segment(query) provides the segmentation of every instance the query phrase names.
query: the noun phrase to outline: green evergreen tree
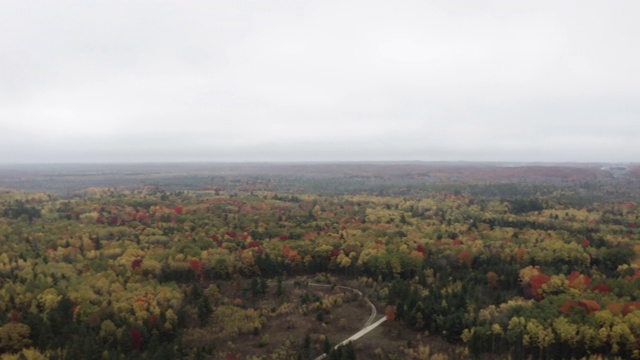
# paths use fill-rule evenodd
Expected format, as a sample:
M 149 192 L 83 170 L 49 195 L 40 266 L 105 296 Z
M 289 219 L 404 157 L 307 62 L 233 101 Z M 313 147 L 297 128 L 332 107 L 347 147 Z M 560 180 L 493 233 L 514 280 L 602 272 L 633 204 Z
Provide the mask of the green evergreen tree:
M 207 296 L 203 296 L 201 301 L 198 307 L 198 319 L 200 323 L 200 326 L 206 326 L 213 312 L 213 309 L 209 301 Z
M 276 293 L 275 293 L 277 297 L 282 297 L 284 294 L 284 288 L 282 278 L 282 276 L 278 276 L 277 278 L 277 282 Z
M 267 281 L 262 277 L 260 277 L 259 280 L 259 289 L 260 295 L 266 295 L 269 287 Z
M 356 356 L 355 349 L 352 342 L 348 342 L 347 344 L 343 346 L 343 350 L 341 356 L 341 360 L 356 360 Z
M 302 348 L 303 356 L 304 359 L 310 359 L 311 357 L 311 339 L 309 334 L 307 333 L 304 339 Z
M 328 336 L 325 336 L 324 342 L 323 345 L 323 350 L 325 354 L 329 354 L 331 351 L 331 344 L 329 340 Z
M 259 280 L 255 277 L 253 278 L 252 279 L 250 285 L 250 290 L 252 298 L 257 298 L 260 294 L 261 293 L 260 289 L 260 285 Z

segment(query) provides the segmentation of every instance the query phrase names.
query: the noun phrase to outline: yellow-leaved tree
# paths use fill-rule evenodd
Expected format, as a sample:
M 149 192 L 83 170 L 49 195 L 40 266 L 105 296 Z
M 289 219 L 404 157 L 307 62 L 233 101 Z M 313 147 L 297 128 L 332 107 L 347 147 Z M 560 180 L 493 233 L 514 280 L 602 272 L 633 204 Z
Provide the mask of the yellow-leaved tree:
M 0 328 L 0 347 L 3 351 L 10 352 L 16 352 L 28 347 L 31 343 L 30 335 L 31 331 L 30 327 L 28 325 L 12 321 Z

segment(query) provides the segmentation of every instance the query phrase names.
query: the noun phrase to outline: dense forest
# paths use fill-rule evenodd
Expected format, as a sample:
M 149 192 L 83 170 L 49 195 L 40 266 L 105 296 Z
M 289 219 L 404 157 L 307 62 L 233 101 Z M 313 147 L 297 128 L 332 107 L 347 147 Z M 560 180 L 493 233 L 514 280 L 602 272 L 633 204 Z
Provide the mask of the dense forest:
M 510 177 L 515 170 L 460 168 L 445 175 L 433 169 L 427 174 L 413 168 L 403 176 L 358 170 L 358 174 L 304 176 L 240 174 L 199 177 L 182 191 L 161 184 L 138 183 L 61 192 L 24 191 L 6 188 L 0 190 L 0 350 L 3 359 L 313 359 L 326 352 L 328 359 L 450 359 L 465 358 L 554 359 L 640 358 L 640 209 L 638 205 L 638 178 L 589 169 L 558 169 L 559 177 L 549 167 L 517 172 L 517 178 Z M 365 297 L 388 319 L 377 331 L 337 349 L 333 346 L 360 329 L 370 315 Z

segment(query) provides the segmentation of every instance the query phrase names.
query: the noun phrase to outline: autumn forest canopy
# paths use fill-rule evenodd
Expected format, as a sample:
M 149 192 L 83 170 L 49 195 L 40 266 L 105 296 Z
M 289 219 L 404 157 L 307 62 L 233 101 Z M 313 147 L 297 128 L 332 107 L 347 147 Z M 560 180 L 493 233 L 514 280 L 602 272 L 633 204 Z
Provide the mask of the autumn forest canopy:
M 640 167 L 605 164 L 541 164 L 407 163 L 271 164 L 173 164 L 0 166 L 0 349 L 1 359 L 313 359 L 326 352 L 328 359 L 456 359 L 460 358 L 555 359 L 640 358 Z M 360 330 L 370 316 L 388 320 L 363 338 L 337 349 L 333 346 Z

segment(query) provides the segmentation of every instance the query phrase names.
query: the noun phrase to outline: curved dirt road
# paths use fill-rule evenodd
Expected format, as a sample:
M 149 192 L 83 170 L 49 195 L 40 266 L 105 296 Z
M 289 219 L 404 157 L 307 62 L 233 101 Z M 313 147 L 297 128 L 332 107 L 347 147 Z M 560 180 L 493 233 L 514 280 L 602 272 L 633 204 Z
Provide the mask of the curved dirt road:
M 372 323 L 377 315 L 377 310 L 375 306 L 368 298 L 364 297 L 363 293 L 356 289 L 350 287 L 344 286 L 338 286 L 336 287 L 356 292 L 365 299 L 365 300 L 369 305 L 371 309 L 371 314 L 361 330 L 351 336 L 335 346 L 334 349 L 347 343 L 358 339 L 377 327 L 388 319 L 384 316 L 374 323 Z M 331 285 L 312 283 L 308 283 L 309 286 L 315 286 L 330 287 Z M 327 358 L 327 353 L 321 355 L 313 360 L 321 360 Z

